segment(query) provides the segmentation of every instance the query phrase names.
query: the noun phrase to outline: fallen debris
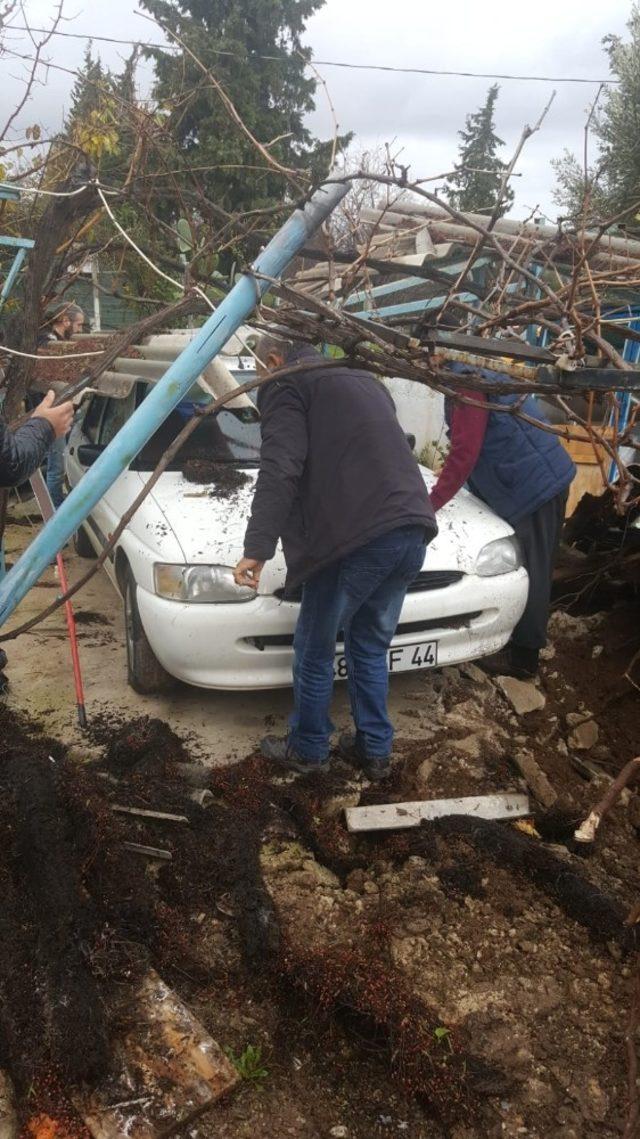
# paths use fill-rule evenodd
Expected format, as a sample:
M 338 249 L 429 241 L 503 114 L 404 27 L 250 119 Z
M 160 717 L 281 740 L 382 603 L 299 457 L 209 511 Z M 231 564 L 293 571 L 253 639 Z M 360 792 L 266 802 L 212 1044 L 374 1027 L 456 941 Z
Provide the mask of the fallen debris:
M 112 1072 L 93 1089 L 75 1093 L 73 1103 L 95 1139 L 156 1139 L 182 1126 L 233 1088 L 238 1083 L 238 1073 L 219 1047 L 178 997 L 155 972 L 150 971 L 123 1012 L 124 1023 L 113 1045 Z
M 206 457 L 201 458 L 191 458 L 185 461 L 182 474 L 186 481 L 197 485 L 210 486 L 210 495 L 219 499 L 232 498 L 239 490 L 250 482 L 250 478 L 231 463 L 215 462 Z
M 579 751 L 586 751 L 590 750 L 597 744 L 599 737 L 599 726 L 594 720 L 588 719 L 575 726 L 569 736 L 568 741 L 569 747 Z
M 173 856 L 171 852 L 164 849 L 149 846 L 128 841 L 125 841 L 122 846 L 127 850 L 145 857 L 162 861 L 171 861 Z
M 514 752 L 512 759 L 515 766 L 524 779 L 534 798 L 546 808 L 553 807 L 559 797 L 544 772 L 535 760 L 531 752 L 525 749 L 520 748 Z
M 522 716 L 541 709 L 545 707 L 546 699 L 543 692 L 539 689 L 533 681 L 524 681 L 508 676 L 497 676 L 496 683 L 513 708 L 517 715 Z
M 116 804 L 112 804 L 111 809 L 113 812 L 157 820 L 171 822 L 188 824 L 189 820 L 186 816 L 165 812 L 126 806 Z
M 345 814 L 348 830 L 353 833 L 358 832 L 402 829 L 420 826 L 423 821 L 432 820 L 451 815 L 466 815 L 484 819 L 515 819 L 525 817 L 531 814 L 528 798 L 521 794 L 505 793 L 484 796 L 400 803 L 347 808 Z
M 588 929 L 593 938 L 600 941 L 615 941 L 628 951 L 634 946 L 633 932 L 628 929 L 624 907 L 588 882 L 585 878 L 535 840 L 489 820 L 473 819 L 458 816 L 434 821 L 431 825 L 443 834 L 464 836 L 488 854 L 499 866 L 507 865 L 528 878 L 551 895 L 566 914 Z

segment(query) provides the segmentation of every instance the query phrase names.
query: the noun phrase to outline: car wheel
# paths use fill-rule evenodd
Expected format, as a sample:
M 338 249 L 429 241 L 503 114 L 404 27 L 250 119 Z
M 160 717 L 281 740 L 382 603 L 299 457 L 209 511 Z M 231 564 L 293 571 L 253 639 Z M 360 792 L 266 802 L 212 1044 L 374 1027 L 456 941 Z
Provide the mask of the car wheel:
M 95 551 L 84 528 L 80 526 L 73 536 L 73 545 L 75 550 L 79 557 L 95 559 L 97 556 Z
M 154 694 L 169 690 L 174 685 L 174 679 L 162 666 L 152 650 L 143 628 L 137 604 L 137 586 L 131 570 L 127 566 L 124 576 L 124 608 L 128 681 L 131 687 L 137 692 L 144 695 Z

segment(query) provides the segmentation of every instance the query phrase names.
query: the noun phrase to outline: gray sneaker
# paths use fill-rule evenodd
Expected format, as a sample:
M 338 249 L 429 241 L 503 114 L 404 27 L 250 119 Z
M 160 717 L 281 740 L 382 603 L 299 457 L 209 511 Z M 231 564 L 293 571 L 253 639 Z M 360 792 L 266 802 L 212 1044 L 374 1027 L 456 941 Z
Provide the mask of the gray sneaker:
M 289 737 L 266 736 L 260 743 L 260 752 L 264 757 L 275 762 L 289 770 L 303 774 L 327 771 L 330 765 L 330 760 L 316 761 L 306 759 L 298 755 L 289 744 Z
M 345 732 L 339 737 L 338 750 L 341 757 L 360 766 L 363 772 L 370 781 L 377 781 L 386 778 L 391 772 L 390 757 L 368 757 L 364 755 L 358 746 L 356 732 Z

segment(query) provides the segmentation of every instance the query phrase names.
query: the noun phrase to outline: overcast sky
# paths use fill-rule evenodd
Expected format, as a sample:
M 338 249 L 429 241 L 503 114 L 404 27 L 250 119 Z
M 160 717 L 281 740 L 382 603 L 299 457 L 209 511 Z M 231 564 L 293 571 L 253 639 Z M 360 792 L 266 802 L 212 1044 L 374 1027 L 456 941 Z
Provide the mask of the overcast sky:
M 508 0 L 461 0 L 436 6 L 424 0 L 329 0 L 309 23 L 306 38 L 318 60 L 464 71 L 583 77 L 595 80 L 608 76 L 607 60 L 600 43 L 608 32 L 623 33 L 632 0 L 540 0 L 527 5 Z M 490 80 L 409 75 L 322 67 L 342 130 L 354 130 L 359 146 L 370 147 L 395 139 L 395 148 L 418 178 L 450 170 L 457 153 L 457 132 L 464 124 L 465 115 L 483 102 Z M 586 85 L 557 83 L 557 96 L 542 130 L 529 141 L 518 167 L 523 176 L 514 180 L 517 201 L 511 216 L 521 215 L 538 205 L 553 218 L 558 212 L 550 196 L 555 177 L 549 162 L 566 147 L 581 152 L 586 111 L 597 91 L 596 83 Z M 153 26 L 137 13 L 133 0 L 66 0 L 67 31 L 145 40 L 160 38 Z M 497 113 L 497 130 L 506 143 L 504 157 L 510 156 L 525 123 L 535 122 L 554 88 L 554 83 L 502 80 Z M 36 90 L 25 121 L 39 121 L 47 132 L 60 124 L 74 77 L 50 68 L 45 84 Z M 80 41 L 56 39 L 48 50 L 49 60 L 70 70 L 78 66 L 84 45 Z M 3 61 L 2 111 L 15 105 L 21 64 Z M 332 135 L 332 119 L 321 88 L 310 126 L 322 138 Z M 55 5 L 48 0 L 26 0 L 32 24 L 50 20 Z M 96 44 L 105 62 L 116 66 L 126 49 Z M 29 41 L 12 32 L 14 50 L 29 51 Z M 148 74 L 141 74 L 141 82 L 148 85 Z

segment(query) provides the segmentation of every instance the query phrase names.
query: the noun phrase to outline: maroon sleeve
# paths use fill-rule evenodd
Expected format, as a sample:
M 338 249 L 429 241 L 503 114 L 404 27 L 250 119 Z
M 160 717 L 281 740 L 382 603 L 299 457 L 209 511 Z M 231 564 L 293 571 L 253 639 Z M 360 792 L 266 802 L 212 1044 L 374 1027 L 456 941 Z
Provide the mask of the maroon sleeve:
M 434 510 L 438 510 L 451 500 L 468 479 L 477 463 L 483 445 L 489 413 L 484 407 L 473 407 L 466 404 L 456 403 L 453 410 L 450 431 L 450 450 L 430 496 Z M 460 395 L 473 399 L 476 402 L 486 404 L 486 396 L 482 393 L 470 391 L 460 391 Z

